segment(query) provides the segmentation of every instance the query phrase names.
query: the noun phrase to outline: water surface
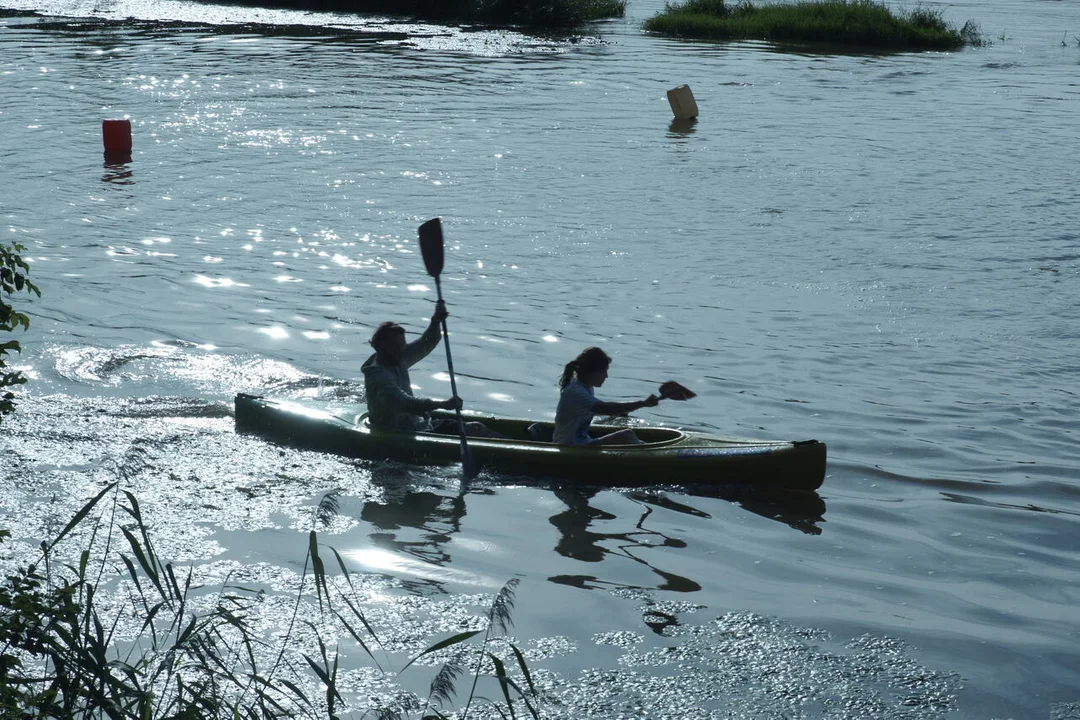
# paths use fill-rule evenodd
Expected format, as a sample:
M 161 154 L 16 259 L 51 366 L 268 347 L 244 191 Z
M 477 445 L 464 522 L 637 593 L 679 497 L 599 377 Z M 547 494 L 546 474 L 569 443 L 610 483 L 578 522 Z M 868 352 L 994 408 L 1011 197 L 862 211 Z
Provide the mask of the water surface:
M 4 524 L 27 543 L 10 547 L 4 562 L 20 562 L 104 483 L 121 477 L 139 495 L 165 555 L 213 574 L 240 567 L 268 587 L 299 570 L 312 508 L 326 491 L 342 487 L 340 520 L 322 533 L 372 585 L 372 606 L 412 651 L 482 605 L 510 577 L 520 578 L 515 632 L 560 700 L 552 716 L 1072 718 L 1079 713 L 1077 413 L 1074 310 L 1080 297 L 1075 144 L 1080 56 L 1068 3 L 999 1 L 945 7 L 950 22 L 978 21 L 995 43 L 963 52 L 882 55 L 814 53 L 752 43 L 706 44 L 643 36 L 637 27 L 660 3 L 631 4 L 627 17 L 575 38 L 542 38 L 337 16 L 194 5 L 7 1 L 0 24 L 0 213 L 4 240 L 23 243 L 43 298 L 17 301 L 34 319 L 17 363 L 33 380 L 2 428 Z M 436 294 L 416 250 L 416 226 L 441 215 L 448 242 L 444 280 L 459 387 L 470 409 L 513 416 L 551 417 L 560 367 L 588 344 L 602 344 L 616 359 L 604 393 L 615 400 L 642 396 L 670 377 L 698 391 L 697 399 L 638 414 L 645 420 L 757 437 L 816 438 L 829 444 L 829 472 L 815 507 L 779 507 L 748 498 L 704 497 L 685 490 L 593 491 L 490 475 L 465 494 L 454 469 L 390 468 L 286 449 L 234 433 L 229 413 L 235 392 L 357 399 L 370 330 L 391 317 L 419 332 Z M 134 126 L 131 160 L 102 157 L 101 119 L 127 116 Z M 664 91 L 685 82 L 694 90 L 702 116 L 692 125 L 673 124 Z M 413 371 L 418 393 L 450 394 L 441 352 Z

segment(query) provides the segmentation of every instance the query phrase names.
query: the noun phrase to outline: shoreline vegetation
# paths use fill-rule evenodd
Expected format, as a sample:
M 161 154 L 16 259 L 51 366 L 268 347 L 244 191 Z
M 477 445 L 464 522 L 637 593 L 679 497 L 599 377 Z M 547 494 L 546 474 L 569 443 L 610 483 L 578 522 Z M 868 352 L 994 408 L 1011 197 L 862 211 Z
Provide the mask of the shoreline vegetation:
M 872 0 L 802 0 L 755 5 L 747 0 L 729 4 L 722 0 L 688 0 L 683 4 L 665 6 L 665 10 L 644 22 L 644 30 L 658 34 L 675 37 L 710 40 L 736 40 L 757 39 L 783 43 L 808 43 L 892 51 L 933 50 L 953 50 L 968 46 L 981 46 L 987 44 L 977 25 L 971 20 L 958 29 L 943 20 L 942 11 L 921 6 L 907 11 L 892 11 L 883 4 Z
M 427 22 L 472 23 L 497 26 L 511 25 L 535 29 L 573 28 L 592 21 L 625 16 L 626 0 L 233 0 L 234 4 L 252 7 L 270 7 L 404 17 Z
M 320 542 L 316 528 L 330 524 L 338 512 L 337 491 L 326 494 L 313 512 L 305 560 L 291 596 L 278 597 L 254 586 L 241 570 L 216 586 L 195 578 L 195 569 L 167 562 L 156 550 L 136 497 L 117 480 L 102 488 L 51 540 L 42 542 L 37 560 L 0 579 L 0 717 L 25 719 L 105 718 L 111 720 L 261 720 L 286 717 L 313 720 L 373 717 L 388 720 L 466 718 L 473 715 L 540 719 L 541 696 L 523 654 L 509 636 L 518 579 L 512 579 L 496 594 L 486 612 L 471 617 L 458 631 L 421 651 L 400 667 L 403 641 L 390 629 L 376 629 L 364 614 L 365 594 L 335 549 Z M 438 666 L 426 694 L 409 691 L 400 677 L 422 657 L 426 666 Z M 378 679 L 374 691 L 358 691 L 354 664 Z M 266 625 L 267 608 L 278 609 L 278 623 Z M 0 529 L 0 546 L 12 537 L 9 530 Z M 136 447 L 132 456 L 137 463 L 143 452 Z
M 26 314 L 19 312 L 7 298 L 23 292 L 41 297 L 41 292 L 29 279 L 30 266 L 19 254 L 26 249 L 18 243 L 8 244 L 0 243 L 0 332 L 10 333 L 18 329 L 28 330 L 30 326 L 30 319 Z M 0 419 L 14 411 L 16 396 L 9 388 L 27 383 L 27 377 L 20 371 L 8 371 L 8 354 L 22 352 L 19 341 L 0 339 Z

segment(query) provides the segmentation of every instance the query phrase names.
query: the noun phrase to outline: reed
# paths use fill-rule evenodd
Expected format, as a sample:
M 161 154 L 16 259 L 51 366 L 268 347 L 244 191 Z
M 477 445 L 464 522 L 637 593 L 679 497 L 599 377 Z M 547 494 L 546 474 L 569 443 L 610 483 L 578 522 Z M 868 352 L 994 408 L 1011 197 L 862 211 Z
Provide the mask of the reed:
M 870 0 L 807 0 L 756 5 L 747 0 L 729 5 L 723 0 L 688 0 L 684 4 L 666 6 L 665 10 L 645 22 L 644 29 L 663 35 L 701 39 L 729 40 L 736 39 L 761 39 L 783 43 L 810 43 L 882 50 L 940 50 L 955 49 L 968 45 L 983 45 L 984 41 L 977 25 L 970 21 L 958 30 L 943 20 L 941 11 L 920 6 L 905 12 L 893 12 L 881 3 Z
M 107 718 L 111 720 L 317 718 L 338 720 L 351 710 L 339 684 L 339 660 L 347 651 L 324 641 L 321 626 L 334 622 L 341 637 L 351 638 L 370 662 L 393 680 L 420 658 L 435 653 L 452 653 L 432 682 L 426 700 L 404 692 L 380 707 L 354 708 L 361 715 L 390 720 L 410 717 L 445 718 L 442 708 L 451 704 L 459 679 L 471 675 L 472 685 L 459 717 L 466 718 L 474 702 L 497 705 L 490 712 L 517 718 L 522 711 L 538 719 L 538 694 L 522 653 L 506 639 L 517 581 L 511 581 L 498 593 L 487 614 L 487 629 L 460 633 L 431 645 L 395 674 L 376 658 L 380 640 L 354 598 L 352 578 L 339 554 L 319 542 L 315 524 L 337 513 L 336 493 L 326 495 L 313 514 L 304 567 L 293 609 L 280 636 L 268 639 L 251 624 L 263 593 L 227 582 L 214 594 L 199 589 L 192 569 L 185 570 L 163 560 L 156 551 L 136 497 L 114 481 L 83 506 L 53 539 L 42 543 L 38 561 L 8 576 L 0 586 L 0 716 L 24 719 Z M 503 693 L 501 703 L 478 699 L 478 685 L 487 679 Z M 76 553 L 74 562 L 61 562 L 60 544 L 77 541 L 89 548 Z M 313 592 L 320 612 L 317 618 L 302 617 L 301 604 Z M 341 575 L 335 578 L 325 567 L 331 558 Z M 502 655 L 512 654 L 512 673 Z M 476 658 L 467 675 L 464 662 Z M 10 535 L 0 530 L 0 542 Z

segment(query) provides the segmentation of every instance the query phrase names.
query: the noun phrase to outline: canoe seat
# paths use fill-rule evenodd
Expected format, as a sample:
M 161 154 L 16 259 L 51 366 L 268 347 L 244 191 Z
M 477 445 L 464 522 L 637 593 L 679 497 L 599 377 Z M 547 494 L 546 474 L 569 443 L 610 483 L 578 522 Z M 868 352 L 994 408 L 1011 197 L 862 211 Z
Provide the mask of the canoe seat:
M 527 433 L 530 440 L 537 442 L 544 442 L 549 443 L 553 441 L 553 426 L 538 422 L 530 424 L 527 428 Z

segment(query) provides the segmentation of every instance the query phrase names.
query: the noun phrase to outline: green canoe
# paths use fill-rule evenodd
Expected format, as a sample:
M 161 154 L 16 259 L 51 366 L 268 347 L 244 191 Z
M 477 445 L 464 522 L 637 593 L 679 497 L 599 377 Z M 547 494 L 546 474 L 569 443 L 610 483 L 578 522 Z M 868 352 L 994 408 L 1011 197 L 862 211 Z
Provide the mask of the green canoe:
M 827 446 L 815 440 L 779 441 L 741 439 L 661 427 L 633 427 L 645 444 L 632 446 L 560 446 L 538 439 L 550 434 L 550 423 L 467 414 L 467 420 L 479 420 L 509 439 L 468 438 L 474 461 L 484 470 L 508 474 L 575 479 L 593 485 L 622 486 L 668 484 L 757 485 L 805 491 L 818 489 L 824 480 Z M 372 460 L 391 460 L 413 464 L 449 465 L 460 461 L 460 442 L 457 435 L 387 431 L 369 427 L 362 406 L 278 400 L 241 393 L 235 397 L 235 420 L 238 431 L 258 434 L 290 445 Z M 595 433 L 613 432 L 619 427 L 593 425 Z M 435 413 L 434 417 L 453 417 L 452 413 Z

